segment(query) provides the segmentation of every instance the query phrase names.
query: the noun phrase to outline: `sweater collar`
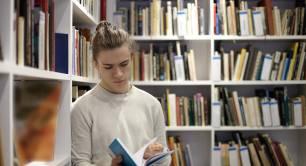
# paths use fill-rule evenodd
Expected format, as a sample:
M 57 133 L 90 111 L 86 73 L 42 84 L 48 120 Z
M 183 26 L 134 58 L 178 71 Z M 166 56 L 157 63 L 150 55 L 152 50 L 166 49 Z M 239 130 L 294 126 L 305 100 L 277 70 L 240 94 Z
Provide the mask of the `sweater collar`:
M 94 87 L 94 94 L 100 98 L 104 99 L 119 100 L 123 100 L 132 94 L 135 88 L 131 83 L 131 85 L 129 90 L 127 91 L 129 92 L 119 94 L 113 93 L 109 91 L 102 87 L 100 86 L 102 85 L 98 84 Z

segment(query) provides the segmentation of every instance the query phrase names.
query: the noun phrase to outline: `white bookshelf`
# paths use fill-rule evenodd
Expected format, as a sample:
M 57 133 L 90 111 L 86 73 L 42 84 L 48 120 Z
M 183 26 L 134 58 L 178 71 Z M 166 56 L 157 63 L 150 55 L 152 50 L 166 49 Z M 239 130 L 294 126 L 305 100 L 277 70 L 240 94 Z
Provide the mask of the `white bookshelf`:
M 72 0 L 73 6 L 73 21 L 75 24 L 91 26 L 96 26 L 98 24 L 98 20 L 86 10 L 86 8 L 79 3 L 78 0 Z
M 192 48 L 195 52 L 196 66 L 198 81 L 132 81 L 133 84 L 143 89 L 156 96 L 162 96 L 167 88 L 178 96 L 190 96 L 197 92 L 203 93 L 205 97 L 209 97 L 210 101 L 214 98 L 213 89 L 220 86 L 228 87 L 231 90 L 237 90 L 239 95 L 254 96 L 254 90 L 257 88 L 265 88 L 270 89 L 279 86 L 284 86 L 288 87 L 289 95 L 302 94 L 306 95 L 306 80 L 280 81 L 212 81 L 210 78 L 214 71 L 211 71 L 212 56 L 218 45 L 216 44 L 223 43 L 225 50 L 233 49 L 239 50 L 248 44 L 252 44 L 256 47 L 261 49 L 265 52 L 271 52 L 277 50 L 283 50 L 289 47 L 292 42 L 297 41 L 302 41 L 306 40 L 306 36 L 271 36 L 267 35 L 263 36 L 231 36 L 217 35 L 213 34 L 213 0 L 198 0 L 200 6 L 203 7 L 209 19 L 209 25 L 207 28 L 210 33 L 202 36 L 131 36 L 140 46 L 145 47 L 147 43 L 162 44 L 169 42 L 179 41 L 186 44 L 188 48 Z M 192 144 L 193 158 L 195 166 L 211 165 L 212 154 L 211 151 L 214 145 L 215 134 L 221 134 L 221 139 L 232 139 L 231 132 L 236 131 L 242 132 L 245 137 L 259 133 L 267 133 L 276 140 L 282 142 L 287 145 L 295 165 L 305 165 L 306 147 L 306 127 L 297 127 L 293 126 L 283 127 L 256 127 L 234 126 L 215 127 L 207 126 L 168 126 L 166 129 L 167 135 L 180 135 L 184 143 Z M 295 4 L 290 0 L 281 0 L 279 1 L 273 1 L 273 5 L 279 5 L 282 9 L 287 8 L 293 8 Z M 116 6 L 123 1 L 117 0 L 110 4 L 108 12 L 109 16 L 116 8 Z M 254 5 L 255 1 L 250 1 L 250 6 Z M 127 6 L 128 1 L 124 1 L 125 5 Z M 197 156 L 198 152 L 202 156 Z
M 70 165 L 71 154 L 70 127 L 71 89 L 71 84 L 92 85 L 96 84 L 98 80 L 72 75 L 71 36 L 73 25 L 78 25 L 93 28 L 98 24 L 98 20 L 93 16 L 76 0 L 67 1 L 55 0 L 55 32 L 66 33 L 69 35 L 69 74 L 65 74 L 26 67 L 22 67 L 15 64 L 14 35 L 13 31 L 14 1 L 8 0 L 2 0 L 0 8 L 0 37 L 3 50 L 4 62 L 0 62 L 0 123 L 2 127 L 0 131 L 3 143 L 5 165 L 13 166 L 13 123 L 14 103 L 13 105 L 14 80 L 26 79 L 35 80 L 58 80 L 62 82 L 62 89 L 60 109 L 58 119 L 54 160 L 47 163 L 49 165 L 55 166 Z M 229 47 L 236 47 L 232 41 L 236 41 L 240 43 L 245 43 L 258 42 L 258 46 L 275 49 L 283 47 L 277 42 L 291 42 L 295 40 L 306 40 L 306 36 L 231 36 L 215 35 L 211 33 L 207 35 L 197 36 L 132 36 L 140 45 L 146 42 L 150 42 L 154 43 L 159 42 L 175 41 L 179 40 L 187 44 L 188 47 L 194 49 L 195 53 L 198 81 L 185 81 L 181 82 L 175 81 L 132 81 L 134 85 L 158 95 L 164 93 L 165 88 L 171 88 L 171 91 L 180 95 L 191 95 L 197 92 L 202 92 L 204 96 L 210 99 L 214 97 L 212 91 L 215 86 L 224 86 L 234 88 L 246 94 L 250 94 L 256 87 L 288 86 L 295 92 L 299 92 L 299 94 L 306 94 L 306 80 L 296 81 L 210 81 L 211 65 L 211 60 L 213 53 L 216 48 L 216 42 L 229 42 Z M 267 133 L 273 138 L 287 145 L 294 161 L 296 165 L 303 165 L 306 160 L 303 156 L 306 156 L 306 127 L 263 127 L 257 128 L 233 126 L 227 127 L 195 126 L 171 126 L 166 128 L 167 135 L 180 135 L 184 143 L 189 143 L 192 149 L 192 154 L 195 166 L 210 165 L 212 156 L 211 150 L 213 147 L 215 134 L 221 134 L 222 138 L 229 138 L 230 131 L 240 131 L 246 136 L 262 132 Z M 208 18 L 213 17 L 213 0 L 199 0 L 199 4 L 205 9 Z M 113 11 L 115 10 L 117 1 L 113 1 L 107 0 L 107 14 L 111 21 Z M 209 32 L 213 32 L 213 19 L 209 19 Z M 283 5 L 292 4 L 292 0 L 285 0 L 278 2 Z M 265 46 L 266 41 L 269 45 Z
M 78 0 L 70 0 L 66 1 L 58 0 L 54 0 L 55 4 L 55 21 L 54 23 L 55 33 L 63 33 L 68 34 L 68 64 L 69 72 L 66 74 L 50 71 L 42 70 L 30 67 L 16 65 L 14 29 L 14 1 L 8 0 L 2 0 L 0 8 L 0 36 L 4 61 L 0 63 L 0 120 L 2 145 L 4 157 L 4 166 L 13 166 L 14 154 L 13 156 L 14 123 L 13 119 L 14 115 L 14 80 L 56 80 L 62 82 L 62 90 L 60 100 L 56 130 L 54 159 L 43 163 L 37 162 L 32 162 L 31 164 L 35 165 L 66 166 L 71 164 L 71 139 L 70 118 L 72 82 L 90 84 L 94 84 L 98 81 L 90 79 L 71 75 L 71 55 L 72 51 L 71 44 L 71 33 L 73 24 L 85 26 L 94 27 L 98 24 L 98 20 L 93 16 L 87 12 L 85 8 L 79 4 Z

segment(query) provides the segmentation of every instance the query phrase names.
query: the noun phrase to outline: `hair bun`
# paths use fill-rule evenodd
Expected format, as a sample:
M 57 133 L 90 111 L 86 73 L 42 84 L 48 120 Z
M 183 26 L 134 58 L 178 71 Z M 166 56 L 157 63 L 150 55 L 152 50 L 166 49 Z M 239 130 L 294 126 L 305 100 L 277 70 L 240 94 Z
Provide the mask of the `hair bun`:
M 96 28 L 96 31 L 98 31 L 102 29 L 103 28 L 104 29 L 108 29 L 112 27 L 111 23 L 107 21 L 103 20 L 105 21 L 101 21 Z

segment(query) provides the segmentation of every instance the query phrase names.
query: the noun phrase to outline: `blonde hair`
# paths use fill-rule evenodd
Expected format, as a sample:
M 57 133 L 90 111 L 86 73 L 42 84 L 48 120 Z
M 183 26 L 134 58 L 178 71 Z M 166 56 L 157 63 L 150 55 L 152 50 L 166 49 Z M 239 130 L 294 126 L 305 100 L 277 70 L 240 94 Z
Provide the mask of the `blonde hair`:
M 93 40 L 93 58 L 95 61 L 99 53 L 100 52 L 104 50 L 109 50 L 113 49 L 118 48 L 125 44 L 128 44 L 129 49 L 133 52 L 135 46 L 135 42 L 131 39 L 128 33 L 122 29 L 112 25 L 108 22 L 107 21 L 103 21 L 99 23 L 99 24 L 96 28 L 96 32 L 94 37 Z

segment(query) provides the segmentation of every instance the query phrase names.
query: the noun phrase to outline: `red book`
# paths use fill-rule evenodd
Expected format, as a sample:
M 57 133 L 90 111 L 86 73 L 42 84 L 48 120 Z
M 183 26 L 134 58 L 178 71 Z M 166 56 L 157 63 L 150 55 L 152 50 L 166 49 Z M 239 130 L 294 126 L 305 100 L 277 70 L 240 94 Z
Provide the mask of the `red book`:
M 101 5 L 100 14 L 100 20 L 103 21 L 101 20 L 106 20 L 106 0 L 101 0 L 101 4 L 99 5 Z

